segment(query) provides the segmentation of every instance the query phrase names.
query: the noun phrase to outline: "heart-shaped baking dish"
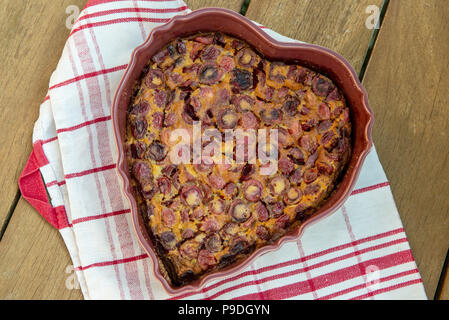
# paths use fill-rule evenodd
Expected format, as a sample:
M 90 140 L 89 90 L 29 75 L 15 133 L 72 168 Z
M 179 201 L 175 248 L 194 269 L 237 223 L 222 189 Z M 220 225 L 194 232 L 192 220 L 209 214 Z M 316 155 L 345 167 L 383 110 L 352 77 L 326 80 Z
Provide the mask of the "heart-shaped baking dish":
M 374 116 L 369 106 L 365 89 L 361 86 L 356 73 L 347 61 L 338 54 L 328 49 L 316 45 L 295 43 L 285 43 L 274 40 L 259 27 L 246 18 L 230 10 L 215 8 L 206 8 L 184 15 L 176 16 L 168 23 L 152 30 L 147 40 L 133 51 L 130 62 L 116 92 L 111 110 L 113 126 L 118 150 L 118 159 L 117 170 L 124 182 L 124 192 L 130 203 L 135 231 L 141 244 L 152 260 L 154 273 L 169 294 L 177 294 L 188 291 L 201 289 L 211 279 L 223 278 L 239 272 L 258 256 L 277 249 L 285 242 L 299 239 L 305 227 L 337 210 L 349 196 L 355 184 L 364 160 L 372 145 L 371 132 Z M 334 191 L 326 201 L 308 220 L 279 239 L 273 244 L 265 246 L 253 252 L 250 257 L 181 287 L 173 287 L 163 275 L 164 269 L 161 265 L 142 218 L 138 211 L 130 182 L 130 175 L 124 147 L 126 128 L 127 111 L 133 92 L 133 88 L 141 75 L 143 69 L 153 55 L 172 39 L 200 32 L 211 32 L 219 31 L 244 40 L 267 58 L 272 60 L 294 62 L 312 69 L 329 77 L 341 90 L 351 111 L 352 123 L 352 153 L 347 167 Z

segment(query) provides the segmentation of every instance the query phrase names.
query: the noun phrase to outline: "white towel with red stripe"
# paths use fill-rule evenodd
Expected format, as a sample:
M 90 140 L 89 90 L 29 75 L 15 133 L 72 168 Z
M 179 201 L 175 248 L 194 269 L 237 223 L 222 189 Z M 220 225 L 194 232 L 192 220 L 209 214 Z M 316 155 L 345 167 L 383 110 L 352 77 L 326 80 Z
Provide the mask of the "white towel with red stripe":
M 50 207 L 43 209 L 46 201 L 33 194 L 36 189 L 20 186 L 24 195 L 61 234 L 70 253 L 83 294 L 86 299 L 344 299 L 426 299 L 426 295 L 385 175 L 374 148 L 367 158 L 353 193 L 340 210 L 306 229 L 299 241 L 284 244 L 280 249 L 257 258 L 244 270 L 232 277 L 210 281 L 203 290 L 170 297 L 153 274 L 151 262 L 139 244 L 133 230 L 129 204 L 122 191 L 122 184 L 115 169 L 117 157 L 111 122 L 110 109 L 114 93 L 130 58 L 132 50 L 146 39 L 151 29 L 166 22 L 173 16 L 190 12 L 183 1 L 129 0 L 90 0 L 73 27 L 56 69 L 51 78 L 47 97 L 40 107 L 40 115 L 34 127 L 33 141 L 34 149 L 28 165 L 35 165 L 42 176 L 50 198 Z M 265 28 L 265 32 L 282 41 L 294 41 Z

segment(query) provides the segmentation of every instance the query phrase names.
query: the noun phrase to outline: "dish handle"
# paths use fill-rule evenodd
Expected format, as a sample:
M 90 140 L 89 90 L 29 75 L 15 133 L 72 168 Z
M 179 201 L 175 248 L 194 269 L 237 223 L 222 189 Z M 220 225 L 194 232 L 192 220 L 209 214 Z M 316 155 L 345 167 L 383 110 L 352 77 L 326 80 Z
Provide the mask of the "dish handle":
M 49 164 L 49 163 L 43 151 L 41 141 L 38 141 L 33 144 L 33 149 L 27 162 L 19 178 L 19 188 L 23 197 L 39 212 L 42 217 L 46 220 L 54 227 L 58 229 L 61 229 L 69 225 L 67 219 L 67 217 L 64 206 L 53 207 L 47 195 L 48 194 L 42 176 L 40 172 L 40 168 Z

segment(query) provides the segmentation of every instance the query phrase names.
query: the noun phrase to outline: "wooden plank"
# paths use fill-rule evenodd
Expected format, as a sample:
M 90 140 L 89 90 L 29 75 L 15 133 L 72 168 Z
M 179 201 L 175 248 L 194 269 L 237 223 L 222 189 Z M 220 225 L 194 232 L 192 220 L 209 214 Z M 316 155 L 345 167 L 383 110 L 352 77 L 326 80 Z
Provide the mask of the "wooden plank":
M 358 72 L 363 63 L 364 57 L 367 50 L 372 31 L 365 26 L 365 21 L 371 16 L 365 12 L 368 5 L 376 5 L 380 8 L 383 0 L 343 0 L 339 1 L 319 0 L 287 0 L 276 2 L 269 0 L 259 0 L 250 2 L 246 16 L 251 19 L 264 25 L 283 35 L 306 42 L 328 47 L 344 56 Z
M 433 298 L 449 244 L 449 146 L 448 123 L 449 105 L 446 100 L 449 89 L 449 39 L 448 24 L 449 8 L 446 1 L 399 0 L 390 2 L 389 6 L 366 72 L 364 83 L 369 95 L 370 104 L 376 115 L 373 135 L 379 156 L 391 183 L 391 187 L 429 298 Z
M 70 5 L 76 5 L 82 8 L 87 0 L 67 0 L 52 2 L 45 0 L 25 1 L 3 0 L 0 9 L 0 60 L 0 89 L 0 124 L 0 155 L 0 179 L 2 186 L 2 191 L 0 197 L 0 228 L 10 210 L 18 190 L 18 178 L 31 151 L 31 141 L 33 126 L 38 116 L 39 106 L 45 97 L 47 92 L 49 79 L 58 61 L 67 37 L 70 31 L 66 26 L 66 19 L 70 16 L 66 12 L 66 8 Z
M 69 289 L 75 274 L 66 272 L 72 263 L 63 241 L 57 230 L 52 227 L 22 198 L 19 202 L 6 231 L 0 245 L 0 294 L 0 299 L 82 299 L 81 289 Z M 69 288 L 65 286 L 67 281 Z
M 194 10 L 207 7 L 215 7 L 226 8 L 239 12 L 243 3 L 243 0 L 185 0 L 186 5 L 192 10 Z

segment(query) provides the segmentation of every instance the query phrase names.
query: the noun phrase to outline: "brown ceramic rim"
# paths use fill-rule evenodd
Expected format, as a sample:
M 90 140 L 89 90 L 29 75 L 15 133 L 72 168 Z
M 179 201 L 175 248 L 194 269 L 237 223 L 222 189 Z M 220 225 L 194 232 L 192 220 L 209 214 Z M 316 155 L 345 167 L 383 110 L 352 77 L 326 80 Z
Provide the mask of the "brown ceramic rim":
M 268 35 L 258 26 L 246 18 L 230 10 L 218 8 L 204 8 L 188 14 L 175 16 L 168 23 L 153 29 L 145 42 L 133 51 L 129 64 L 120 82 L 114 97 L 111 113 L 113 126 L 118 152 L 117 170 L 123 181 L 125 194 L 131 206 L 133 226 L 140 243 L 151 259 L 155 276 L 159 279 L 164 289 L 171 295 L 202 289 L 212 279 L 229 277 L 243 269 L 256 258 L 270 251 L 277 250 L 284 242 L 297 240 L 301 235 L 305 227 L 329 215 L 341 207 L 352 191 L 360 172 L 363 163 L 372 145 L 371 130 L 374 118 L 373 113 L 369 106 L 366 92 L 359 81 L 356 73 L 347 61 L 338 54 L 326 48 L 311 44 L 289 43 L 279 42 Z M 352 152 L 350 160 L 338 186 L 320 209 L 308 220 L 296 229 L 292 230 L 273 244 L 262 247 L 251 254 L 247 259 L 208 275 L 189 284 L 178 288 L 171 286 L 161 273 L 157 257 L 141 216 L 138 212 L 130 183 L 130 177 L 123 143 L 126 131 L 126 111 L 130 102 L 133 87 L 140 76 L 144 66 L 156 52 L 172 39 L 197 32 L 210 32 L 219 31 L 241 38 L 251 45 L 266 57 L 272 60 L 296 62 L 328 76 L 337 84 L 344 94 L 351 113 L 353 131 L 352 144 Z

